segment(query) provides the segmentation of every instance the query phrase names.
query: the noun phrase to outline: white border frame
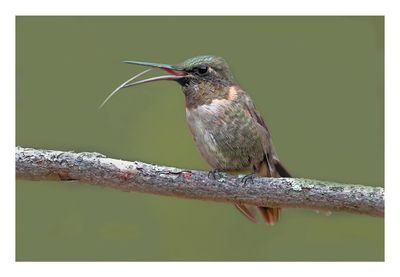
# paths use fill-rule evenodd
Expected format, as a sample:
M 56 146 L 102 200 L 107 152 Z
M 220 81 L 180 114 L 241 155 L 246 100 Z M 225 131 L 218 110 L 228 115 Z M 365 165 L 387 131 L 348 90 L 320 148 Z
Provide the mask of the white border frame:
M 248 0 L 244 2 L 209 0 L 196 1 L 158 0 L 125 1 L 49 0 L 18 0 L 10 1 L 4 0 L 1 4 L 0 76 L 2 85 L 0 107 L 1 129 L 0 140 L 2 158 L 0 194 L 0 252 L 2 276 L 55 276 L 87 275 L 104 276 L 144 274 L 148 275 L 201 276 L 208 274 L 223 276 L 255 276 L 259 275 L 292 276 L 306 275 L 311 276 L 339 276 L 337 274 L 365 276 L 392 276 L 398 267 L 399 249 L 399 207 L 395 198 L 400 196 L 400 185 L 395 175 L 398 167 L 400 137 L 398 132 L 400 119 L 399 112 L 399 54 L 400 50 L 399 37 L 400 15 L 395 1 L 348 0 L 324 1 L 319 0 L 307 1 L 296 0 L 266 1 Z M 89 263 L 63 263 L 57 262 L 41 263 L 15 262 L 15 187 L 10 184 L 15 183 L 15 36 L 15 15 L 385 15 L 385 176 L 386 196 L 385 239 L 385 263 L 299 263 L 274 263 L 268 262 L 246 263 L 131 263 L 127 262 Z

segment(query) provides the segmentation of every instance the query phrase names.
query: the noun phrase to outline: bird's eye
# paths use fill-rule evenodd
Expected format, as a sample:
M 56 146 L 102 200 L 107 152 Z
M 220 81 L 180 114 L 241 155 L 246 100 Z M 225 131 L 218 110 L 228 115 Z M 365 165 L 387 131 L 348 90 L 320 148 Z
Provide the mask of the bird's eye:
M 201 65 L 195 68 L 195 72 L 200 75 L 203 75 L 207 73 L 208 71 L 208 66 L 206 65 Z

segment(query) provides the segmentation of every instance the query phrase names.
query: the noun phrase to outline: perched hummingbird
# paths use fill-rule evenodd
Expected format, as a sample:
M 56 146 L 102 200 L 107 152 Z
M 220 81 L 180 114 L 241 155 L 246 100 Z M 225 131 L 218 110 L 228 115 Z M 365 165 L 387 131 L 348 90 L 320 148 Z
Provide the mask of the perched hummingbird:
M 179 65 L 172 65 L 133 61 L 125 61 L 126 63 L 163 69 L 170 74 L 133 82 L 133 80 L 149 71 L 150 69 L 140 73 L 124 83 L 111 93 L 101 106 L 115 93 L 121 89 L 145 83 L 163 80 L 174 80 L 181 85 L 186 101 L 186 118 L 195 143 L 201 154 L 211 167 L 213 176 L 219 171 L 234 172 L 253 172 L 249 175 L 251 179 L 255 174 L 266 177 L 290 177 L 290 175 L 278 158 L 272 143 L 270 131 L 249 95 L 236 83 L 227 62 L 223 58 L 209 55 L 190 58 Z M 258 207 L 266 223 L 272 225 L 278 221 L 280 214 L 280 207 Z M 253 208 L 237 202 L 235 205 L 250 221 L 257 222 Z

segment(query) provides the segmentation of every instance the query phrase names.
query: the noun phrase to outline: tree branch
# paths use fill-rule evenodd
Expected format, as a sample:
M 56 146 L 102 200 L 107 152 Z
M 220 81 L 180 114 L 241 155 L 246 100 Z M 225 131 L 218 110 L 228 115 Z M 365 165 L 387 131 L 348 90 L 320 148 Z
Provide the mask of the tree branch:
M 336 183 L 323 181 L 295 178 L 255 178 L 253 182 L 243 183 L 240 177 L 224 174 L 217 180 L 208 177 L 208 173 L 194 170 L 187 170 L 148 164 L 136 161 L 130 162 L 108 158 L 98 153 L 77 153 L 16 147 L 16 174 L 18 178 L 33 180 L 72 181 L 115 188 L 125 191 L 133 191 L 186 198 L 255 205 L 260 206 L 273 206 L 296 208 L 308 208 L 320 210 L 341 211 L 384 217 L 384 189 L 380 187 Z

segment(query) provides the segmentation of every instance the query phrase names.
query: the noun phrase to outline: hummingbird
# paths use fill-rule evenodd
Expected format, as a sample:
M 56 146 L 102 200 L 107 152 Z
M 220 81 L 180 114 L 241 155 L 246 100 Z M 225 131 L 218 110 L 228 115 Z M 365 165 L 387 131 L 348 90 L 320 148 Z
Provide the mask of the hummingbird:
M 226 61 L 221 57 L 210 55 L 192 57 L 179 64 L 174 65 L 136 61 L 124 61 L 125 63 L 150 67 L 122 84 L 107 97 L 100 108 L 119 90 L 141 84 L 163 80 L 176 81 L 181 87 L 185 97 L 186 109 L 186 119 L 194 141 L 201 155 L 212 169 L 210 173 L 215 178 L 215 173 L 226 172 L 230 173 L 237 172 L 248 172 L 243 181 L 252 180 L 256 175 L 266 177 L 291 177 L 288 171 L 279 159 L 272 143 L 270 130 L 247 92 L 238 85 Z M 281 207 L 257 207 L 264 220 L 269 226 L 278 222 L 281 212 Z M 240 203 L 234 203 L 236 208 L 251 221 L 257 222 L 256 208 Z M 148 72 L 152 68 L 159 68 L 170 74 L 132 82 L 137 78 Z

